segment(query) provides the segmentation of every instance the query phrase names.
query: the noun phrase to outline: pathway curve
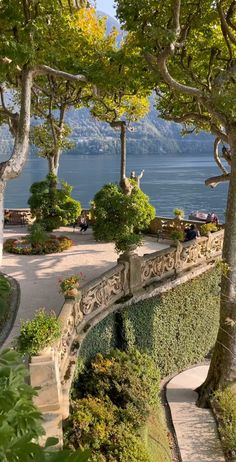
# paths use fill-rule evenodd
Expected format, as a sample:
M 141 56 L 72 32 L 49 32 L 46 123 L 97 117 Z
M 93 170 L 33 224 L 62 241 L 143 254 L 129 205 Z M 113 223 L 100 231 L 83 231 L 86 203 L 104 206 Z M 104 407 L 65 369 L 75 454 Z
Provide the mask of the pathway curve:
M 20 320 L 31 319 L 36 311 L 39 307 L 45 307 L 49 312 L 52 308 L 58 315 L 64 302 L 64 298 L 59 292 L 59 279 L 63 279 L 72 274 L 83 272 L 86 277 L 82 285 L 87 283 L 94 279 L 104 272 L 115 266 L 118 256 L 114 249 L 114 245 L 110 243 L 97 243 L 94 239 L 91 228 L 82 234 L 68 227 L 62 228 L 54 234 L 59 235 L 64 234 L 72 239 L 75 245 L 62 253 L 58 253 L 46 255 L 35 255 L 31 256 L 17 255 L 5 253 L 3 260 L 3 267 L 2 271 L 16 279 L 20 283 L 21 295 L 20 305 L 13 329 L 3 347 L 8 346 L 15 336 L 19 334 Z M 156 238 L 147 237 L 143 246 L 138 249 L 139 255 L 156 251 L 168 247 L 166 244 L 158 244 Z M 4 230 L 4 238 L 11 238 L 22 235 L 27 233 L 27 227 L 9 227 Z
M 197 398 L 197 394 L 194 390 L 203 383 L 207 375 L 209 366 L 204 365 L 194 367 L 183 372 L 173 378 L 167 385 L 167 400 L 170 407 L 172 419 L 176 434 L 182 462 L 226 462 L 223 454 L 215 421 L 211 410 L 198 408 L 195 404 Z

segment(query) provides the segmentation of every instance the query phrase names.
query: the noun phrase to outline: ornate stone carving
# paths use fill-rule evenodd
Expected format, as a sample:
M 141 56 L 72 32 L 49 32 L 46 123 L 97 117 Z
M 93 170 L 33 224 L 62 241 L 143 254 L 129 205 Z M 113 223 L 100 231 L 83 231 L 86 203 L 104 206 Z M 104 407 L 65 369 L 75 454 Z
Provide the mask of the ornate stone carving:
M 81 305 L 81 310 L 84 315 L 86 315 L 99 308 L 108 306 L 112 303 L 113 299 L 116 299 L 117 295 L 122 295 L 123 289 L 123 283 L 122 272 L 120 269 L 118 272 L 113 274 L 109 277 L 105 278 L 100 281 L 94 286 L 89 288 L 86 292 L 82 294 Z

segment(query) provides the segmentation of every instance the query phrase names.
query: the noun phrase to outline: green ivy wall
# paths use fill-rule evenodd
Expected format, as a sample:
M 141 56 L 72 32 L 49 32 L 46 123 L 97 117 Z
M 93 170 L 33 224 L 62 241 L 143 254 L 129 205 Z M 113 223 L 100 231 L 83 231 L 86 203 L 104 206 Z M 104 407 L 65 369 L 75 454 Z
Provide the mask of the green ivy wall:
M 151 355 L 160 369 L 163 377 L 202 360 L 210 351 L 215 342 L 219 320 L 219 307 L 220 279 L 219 270 L 214 269 L 189 282 L 181 285 L 157 297 L 151 298 L 131 306 L 109 316 L 91 329 L 81 346 L 80 355 L 85 362 L 90 360 L 99 352 L 105 354 L 116 347 L 126 349 L 134 346 L 142 352 L 146 352 Z

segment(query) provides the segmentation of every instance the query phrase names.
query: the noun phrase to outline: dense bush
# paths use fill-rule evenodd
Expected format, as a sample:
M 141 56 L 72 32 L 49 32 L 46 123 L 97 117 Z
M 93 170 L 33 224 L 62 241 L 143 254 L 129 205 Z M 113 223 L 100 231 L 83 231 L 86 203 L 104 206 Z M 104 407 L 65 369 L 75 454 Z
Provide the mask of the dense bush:
M 124 416 L 135 425 L 146 418 L 150 408 L 155 406 L 158 402 L 157 392 L 160 385 L 160 374 L 150 357 L 145 354 L 141 354 L 136 350 L 129 351 L 128 355 L 125 351 L 115 350 L 104 358 L 101 354 L 98 354 L 95 359 L 87 369 L 80 375 L 78 385 L 78 395 L 83 396 L 90 395 L 102 397 L 107 397 L 118 407 L 125 410 Z
M 160 387 L 160 376 L 151 358 L 134 350 L 127 353 L 116 350 L 107 356 L 97 355 L 96 359 L 79 374 L 78 381 L 74 388 L 73 395 L 76 399 L 72 403 L 72 414 L 67 420 L 65 427 L 65 437 L 67 445 L 75 448 L 88 447 L 92 449 L 91 461 L 118 462 L 151 462 L 146 448 L 140 437 L 139 433 L 141 426 L 145 422 L 153 407 L 159 405 L 158 395 Z
M 30 321 L 26 321 L 22 322 L 21 326 L 20 333 L 16 340 L 16 347 L 19 352 L 23 354 L 28 354 L 32 355 L 36 354 L 41 350 L 46 347 L 52 344 L 55 340 L 59 338 L 61 333 L 61 327 L 59 321 L 54 313 L 47 314 L 44 309 L 41 309 L 36 312 L 35 318 Z
M 102 351 L 107 351 L 122 341 L 124 347 L 135 347 L 142 351 L 146 352 L 152 356 L 156 364 L 160 369 L 163 376 L 182 369 L 201 360 L 207 355 L 214 344 L 218 328 L 219 312 L 220 268 L 208 272 L 195 279 L 157 297 L 146 300 L 120 311 L 121 322 L 117 326 L 117 317 L 113 313 L 89 332 L 82 345 L 81 354 L 85 361 L 94 357 L 99 350 L 101 344 Z M 109 335 L 107 341 L 105 336 L 100 337 L 104 326 Z
M 233 388 L 228 387 L 225 390 L 217 392 L 214 397 L 214 402 L 217 406 L 219 419 L 219 430 L 223 446 L 227 454 L 231 456 L 236 454 L 236 394 Z
M 52 235 L 48 235 L 46 240 L 42 239 L 42 235 L 40 236 L 38 244 L 36 239 L 41 233 L 37 229 L 33 237 L 33 245 L 30 241 L 32 240 L 30 236 L 26 236 L 25 238 L 17 239 L 7 239 L 4 243 L 3 247 L 6 252 L 23 255 L 38 255 L 43 254 L 58 253 L 68 249 L 73 245 L 73 241 L 67 237 L 63 236 L 57 237 Z
M 136 246 L 141 244 L 142 238 L 139 232 L 148 227 L 149 223 L 155 216 L 155 211 L 154 207 L 150 205 L 148 197 L 140 190 L 134 181 L 132 191 L 130 195 L 125 195 L 120 187 L 115 184 L 107 184 L 96 194 L 94 199 L 93 216 L 94 223 L 93 228 L 96 240 L 113 241 L 116 243 L 117 252 L 129 250 L 130 247 Z
M 73 404 L 72 415 L 68 418 L 64 433 L 66 445 L 77 449 L 81 447 L 89 447 L 92 451 L 91 462 L 109 461 L 120 462 L 151 462 L 149 457 L 144 447 L 140 438 L 134 432 L 132 427 L 120 421 L 119 413 L 119 409 L 108 400 L 100 399 L 89 396 L 86 398 L 78 400 Z
M 79 451 L 75 453 L 68 450 L 61 451 L 52 447 L 59 442 L 56 438 L 49 438 L 46 443 L 45 448 L 38 444 L 38 437 L 45 433 L 42 427 L 42 417 L 40 413 L 33 403 L 32 399 L 37 393 L 26 381 L 27 371 L 26 367 L 22 364 L 22 360 L 17 352 L 10 350 L 5 350 L 0 353 L 0 407 L 1 411 L 0 428 L 0 458 L 1 462 L 30 462 L 34 461 L 47 462 L 85 462 L 88 458 L 88 454 L 81 454 Z
M 36 217 L 36 221 L 42 225 L 43 225 L 46 231 L 52 231 L 62 226 L 76 222 L 81 212 L 81 206 L 79 202 L 71 198 L 72 187 L 63 181 L 59 189 L 57 183 L 57 177 L 51 174 L 49 174 L 44 181 L 33 183 L 30 189 L 31 195 L 28 201 L 31 211 L 33 217 Z

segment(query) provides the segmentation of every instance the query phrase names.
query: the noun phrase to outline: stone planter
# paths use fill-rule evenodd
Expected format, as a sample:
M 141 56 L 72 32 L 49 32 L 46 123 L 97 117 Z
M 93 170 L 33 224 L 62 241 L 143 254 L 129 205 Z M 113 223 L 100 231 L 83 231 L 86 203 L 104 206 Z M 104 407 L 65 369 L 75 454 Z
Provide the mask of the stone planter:
M 81 293 L 79 289 L 75 287 L 76 288 L 71 289 L 64 293 L 65 300 L 66 299 L 75 299 L 77 300 L 81 298 Z

